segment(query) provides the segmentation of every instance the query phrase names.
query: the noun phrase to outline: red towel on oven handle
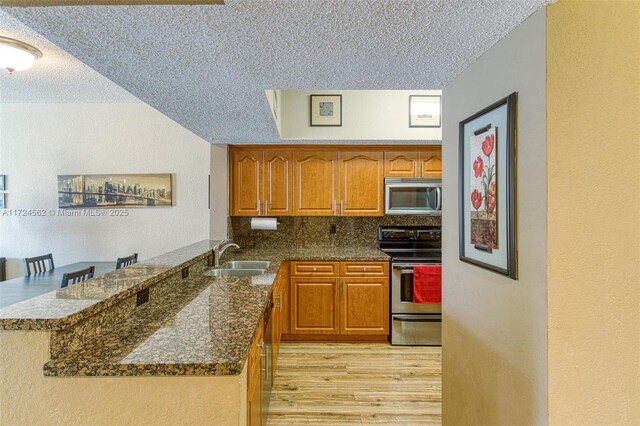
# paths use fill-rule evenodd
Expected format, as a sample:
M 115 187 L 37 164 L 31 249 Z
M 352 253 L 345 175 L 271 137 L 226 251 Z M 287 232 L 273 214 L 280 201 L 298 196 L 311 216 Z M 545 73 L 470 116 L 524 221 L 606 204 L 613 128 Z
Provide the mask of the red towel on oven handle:
M 442 300 L 442 293 L 441 276 L 442 269 L 441 265 L 414 265 L 413 292 L 413 299 L 414 303 L 431 304 L 441 304 Z

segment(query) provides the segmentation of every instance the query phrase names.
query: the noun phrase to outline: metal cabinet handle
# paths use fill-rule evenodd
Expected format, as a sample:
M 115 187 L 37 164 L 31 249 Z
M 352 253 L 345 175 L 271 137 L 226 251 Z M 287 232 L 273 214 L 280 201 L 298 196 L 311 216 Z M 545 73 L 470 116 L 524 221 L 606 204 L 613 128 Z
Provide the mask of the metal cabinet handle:
M 336 200 L 333 200 L 332 203 L 332 213 L 334 213 L 335 215 L 336 207 Z
M 313 272 L 316 272 L 317 270 L 317 268 L 315 267 L 313 267 Z
M 258 200 L 258 206 L 257 204 L 258 210 L 257 215 L 260 216 L 261 216 L 261 210 L 262 204 L 261 200 Z
M 367 267 L 364 267 L 363 270 L 365 272 L 367 272 Z

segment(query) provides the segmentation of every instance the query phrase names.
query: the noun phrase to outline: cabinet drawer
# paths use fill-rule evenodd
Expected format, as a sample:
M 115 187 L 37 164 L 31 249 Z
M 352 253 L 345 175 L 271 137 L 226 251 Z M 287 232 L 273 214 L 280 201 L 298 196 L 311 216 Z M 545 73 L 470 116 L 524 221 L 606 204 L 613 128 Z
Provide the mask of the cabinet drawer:
M 347 277 L 353 276 L 366 277 L 370 276 L 372 277 L 376 276 L 385 277 L 389 274 L 389 262 L 341 262 L 340 276 Z
M 339 268 L 339 262 L 291 262 L 291 276 L 338 276 Z

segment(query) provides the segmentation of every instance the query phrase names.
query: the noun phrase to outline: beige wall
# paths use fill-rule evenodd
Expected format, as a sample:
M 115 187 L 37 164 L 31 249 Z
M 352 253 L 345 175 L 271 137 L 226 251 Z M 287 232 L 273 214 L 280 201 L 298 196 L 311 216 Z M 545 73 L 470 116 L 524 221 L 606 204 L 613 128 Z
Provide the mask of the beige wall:
M 606 424 L 627 425 L 640 423 L 640 149 L 640 1 L 590 2 L 564 1 L 548 7 L 547 75 L 548 123 L 547 132 L 548 164 L 549 408 L 550 424 Z
M 546 226 L 545 61 L 545 10 L 540 10 L 495 45 L 444 89 L 443 180 L 444 188 L 443 223 L 443 422 L 447 425 L 516 425 L 545 424 L 547 419 L 547 389 Z M 516 281 L 459 260 L 458 247 L 458 122 L 515 91 L 518 91 L 517 209 L 519 277 Z
M 63 378 L 43 377 L 43 364 L 49 360 L 49 332 L 0 331 L 0 424 L 8 426 L 13 425 L 223 425 L 233 426 L 246 424 L 246 366 L 241 375 L 214 377 L 69 377 Z
M 7 209 L 40 209 L 48 213 L 42 217 L 16 216 L 0 216 L 0 255 L 8 257 L 10 264 L 10 276 L 22 275 L 21 258 L 52 252 L 57 266 L 85 260 L 112 260 L 136 252 L 144 259 L 205 239 L 209 234 L 209 212 L 207 208 L 207 177 L 209 173 L 209 144 L 154 109 L 143 103 L 94 104 L 19 104 L 3 103 L 0 108 L 0 173 L 7 175 Z M 81 174 L 138 173 L 172 173 L 174 180 L 174 207 L 129 209 L 128 217 L 60 217 L 48 211 L 57 209 L 57 174 Z
M 315 90 L 311 91 L 295 90 L 281 91 L 282 109 L 281 138 L 285 140 L 327 140 L 328 142 L 338 140 L 412 140 L 429 140 L 440 141 L 442 137 L 442 128 L 409 128 L 409 95 L 441 95 L 441 90 Z M 342 127 L 309 127 L 310 103 L 309 98 L 310 94 L 342 94 Z
M 210 192 L 210 239 L 226 239 L 228 226 L 227 222 L 228 212 L 228 146 L 212 144 L 210 148 L 210 177 L 211 181 Z

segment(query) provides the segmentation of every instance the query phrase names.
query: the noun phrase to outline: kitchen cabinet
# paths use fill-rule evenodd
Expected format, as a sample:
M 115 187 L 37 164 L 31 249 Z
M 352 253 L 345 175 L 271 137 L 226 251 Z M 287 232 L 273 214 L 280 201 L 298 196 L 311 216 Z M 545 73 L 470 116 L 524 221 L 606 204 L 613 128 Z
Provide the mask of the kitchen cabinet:
M 292 277 L 290 281 L 291 301 L 291 310 L 290 333 L 295 334 L 339 334 L 339 306 L 338 277 L 311 277 Z
M 290 288 L 289 281 L 290 283 L 289 262 L 282 262 L 279 273 L 281 287 L 280 298 L 280 313 L 281 335 L 290 333 L 290 311 L 289 296 Z
M 420 172 L 420 176 L 426 178 L 434 178 L 441 179 L 442 175 L 442 162 L 441 147 L 437 146 L 427 150 L 420 151 L 419 154 Z
M 384 156 L 384 177 L 409 178 L 414 177 L 435 178 L 440 179 L 442 175 L 442 167 L 441 146 L 434 146 L 417 151 L 408 151 L 404 150 L 394 151 L 385 151 Z
M 384 212 L 384 177 L 409 177 L 442 178 L 441 146 L 400 146 L 388 151 L 379 146 L 359 146 L 356 152 L 353 146 L 278 146 L 268 149 L 253 147 L 230 147 L 229 210 L 230 216 L 382 216 Z
M 329 339 L 339 336 L 388 336 L 389 308 L 389 262 L 290 262 L 290 335 L 324 335 Z
M 235 216 L 289 216 L 293 214 L 293 190 L 292 181 L 293 175 L 292 152 L 281 150 L 231 150 L 230 155 L 230 215 Z
M 250 426 L 258 426 L 262 425 L 263 411 L 263 385 L 262 374 L 264 355 L 264 344 L 263 340 L 264 336 L 263 323 L 263 319 L 261 318 L 253 341 L 249 349 L 247 371 L 247 424 Z
M 337 211 L 338 189 L 338 156 L 336 151 L 304 151 L 294 151 L 294 182 L 295 192 L 293 213 L 297 216 L 335 216 Z
M 384 151 L 384 177 L 406 178 L 417 177 L 420 175 L 419 162 L 419 153 L 416 151 Z
M 389 277 L 368 278 L 350 277 L 340 279 L 342 292 L 340 299 L 340 334 L 378 334 L 387 335 L 389 331 Z
M 283 327 L 283 322 L 284 288 L 289 286 L 287 265 L 283 265 L 280 269 L 276 278 L 273 289 L 273 297 L 272 320 L 271 322 L 272 326 L 272 366 L 271 370 L 272 374 L 272 384 L 275 377 L 275 373 L 277 366 L 278 357 L 282 333 Z
M 340 189 L 339 210 L 335 215 L 344 216 L 380 216 L 384 215 L 383 172 L 384 166 L 383 153 L 374 151 L 370 152 L 345 152 L 339 151 L 339 179 Z

